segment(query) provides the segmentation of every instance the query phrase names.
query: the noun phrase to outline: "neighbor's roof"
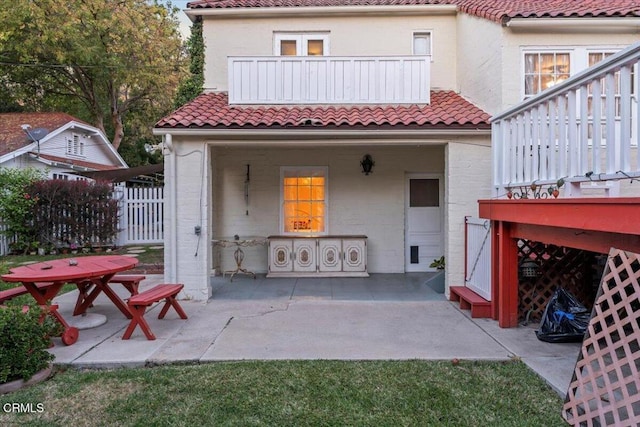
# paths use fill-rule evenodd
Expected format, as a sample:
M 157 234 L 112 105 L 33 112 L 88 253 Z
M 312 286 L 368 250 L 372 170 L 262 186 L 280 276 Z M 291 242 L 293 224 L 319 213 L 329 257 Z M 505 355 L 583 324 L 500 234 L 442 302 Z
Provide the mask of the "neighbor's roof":
M 0 156 L 4 155 L 24 147 L 32 143 L 25 132 L 20 126 L 26 124 L 30 125 L 31 129 L 44 128 L 51 132 L 63 126 L 72 121 L 81 122 L 81 121 L 65 113 L 55 112 L 42 112 L 38 113 L 6 113 L 0 114 Z
M 155 124 L 157 128 L 306 128 L 316 126 L 340 128 L 363 128 L 422 126 L 430 126 L 442 128 L 481 128 L 488 129 L 491 116 L 452 91 L 431 91 L 431 104 L 425 105 L 306 106 L 229 106 L 227 93 L 209 93 L 203 94 Z
M 357 6 L 412 5 L 457 5 L 460 11 L 465 13 L 501 23 L 513 18 L 557 18 L 580 17 L 640 17 L 640 2 L 636 0 L 198 0 L 187 3 L 187 7 L 191 9 L 257 8 L 278 7 L 324 7 Z
M 69 166 L 70 167 L 74 166 L 101 171 L 106 171 L 126 169 L 117 166 L 109 165 L 98 163 L 77 159 L 72 159 L 43 153 L 36 155 L 45 160 L 56 163 Z M 31 154 L 37 154 L 32 152 Z

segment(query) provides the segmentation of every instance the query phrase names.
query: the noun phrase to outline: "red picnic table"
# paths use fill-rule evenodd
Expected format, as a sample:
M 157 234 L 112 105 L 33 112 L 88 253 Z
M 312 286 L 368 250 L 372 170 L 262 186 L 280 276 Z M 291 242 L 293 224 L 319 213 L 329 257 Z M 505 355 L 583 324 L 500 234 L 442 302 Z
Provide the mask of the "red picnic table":
M 137 265 L 138 261 L 135 257 L 131 257 L 116 255 L 106 255 L 59 259 L 10 268 L 10 273 L 0 276 L 3 281 L 15 283 L 20 282 L 33 297 L 39 305 L 49 307 L 49 311 L 64 327 L 62 338 L 63 344 L 70 345 L 76 342 L 78 337 L 78 329 L 69 325 L 58 311 L 56 306 L 51 306 L 51 301 L 60 291 L 64 284 L 73 283 L 77 285 L 80 291 L 73 315 L 84 314 L 99 294 L 103 292 L 127 318 L 131 319 L 132 315 L 126 303 L 109 287 L 109 280 L 117 273 L 131 269 Z

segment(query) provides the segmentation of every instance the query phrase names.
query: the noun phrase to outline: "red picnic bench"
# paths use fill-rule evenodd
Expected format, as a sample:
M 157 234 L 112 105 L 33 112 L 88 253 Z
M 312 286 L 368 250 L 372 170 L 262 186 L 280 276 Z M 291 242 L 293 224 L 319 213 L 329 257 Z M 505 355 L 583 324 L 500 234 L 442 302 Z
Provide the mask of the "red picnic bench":
M 153 304 L 164 299 L 165 303 L 158 316 L 158 319 L 163 319 L 170 307 L 173 307 L 181 319 L 187 319 L 187 315 L 183 310 L 176 299 L 177 296 L 184 286 L 183 284 L 158 284 L 152 288 L 139 293 L 129 298 L 127 303 L 132 315 L 131 321 L 122 338 L 124 340 L 129 339 L 138 324 L 149 341 L 156 339 L 144 317 L 147 308 Z
M 25 294 L 27 294 L 30 292 L 22 285 L 16 287 L 5 290 L 0 291 L 0 304 L 4 302 Z M 39 290 L 43 290 L 53 283 L 47 282 L 42 283 L 35 283 Z
M 88 281 L 77 284 L 78 288 L 80 294 L 73 314 L 77 315 L 85 312 L 88 307 L 92 307 L 94 299 L 98 294 L 96 293 L 92 295 L 90 291 L 93 287 L 93 283 L 91 281 Z M 132 296 L 137 295 L 140 282 L 147 278 L 145 275 L 126 274 L 117 274 L 107 281 L 109 284 L 114 283 L 121 284 L 129 291 Z

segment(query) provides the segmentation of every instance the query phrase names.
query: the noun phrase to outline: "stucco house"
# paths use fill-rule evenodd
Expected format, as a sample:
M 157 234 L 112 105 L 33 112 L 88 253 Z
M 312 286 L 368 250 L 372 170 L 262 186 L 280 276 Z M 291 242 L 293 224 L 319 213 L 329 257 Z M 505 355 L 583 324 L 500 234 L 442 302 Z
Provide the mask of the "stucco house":
M 79 172 L 112 170 L 128 168 L 127 164 L 114 148 L 107 138 L 99 129 L 65 113 L 55 112 L 39 112 L 35 113 L 0 113 L 0 167 L 25 168 L 29 167 L 44 170 L 51 179 L 75 179 L 82 178 L 73 173 Z
M 543 1 L 452 0 L 370 1 L 295 0 L 284 2 L 265 0 L 190 1 L 186 14 L 193 20 L 202 20 L 205 49 L 204 93 L 157 123 L 154 132 L 164 137 L 166 193 L 165 281 L 184 283 L 186 296 L 200 301 L 211 297 L 209 278 L 213 271 L 232 270 L 236 264 L 232 252 L 213 245 L 211 241 L 256 236 L 271 237 L 268 244 L 244 248 L 243 266 L 252 271 L 272 275 L 316 276 L 429 271 L 432 260 L 445 256 L 447 286 L 464 283 L 464 217 L 478 215 L 478 200 L 493 197 L 491 116 L 557 84 L 637 40 L 640 27 L 640 11 L 635 1 Z

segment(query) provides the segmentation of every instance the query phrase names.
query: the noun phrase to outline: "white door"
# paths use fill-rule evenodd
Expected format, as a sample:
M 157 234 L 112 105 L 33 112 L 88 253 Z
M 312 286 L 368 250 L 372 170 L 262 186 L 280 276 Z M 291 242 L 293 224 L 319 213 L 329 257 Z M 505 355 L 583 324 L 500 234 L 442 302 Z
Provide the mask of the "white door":
M 429 267 L 433 260 L 438 259 L 444 254 L 443 211 L 443 201 L 442 180 L 440 176 L 423 174 L 407 174 L 405 197 L 406 220 L 405 227 L 405 271 L 412 272 L 435 271 L 435 269 Z

